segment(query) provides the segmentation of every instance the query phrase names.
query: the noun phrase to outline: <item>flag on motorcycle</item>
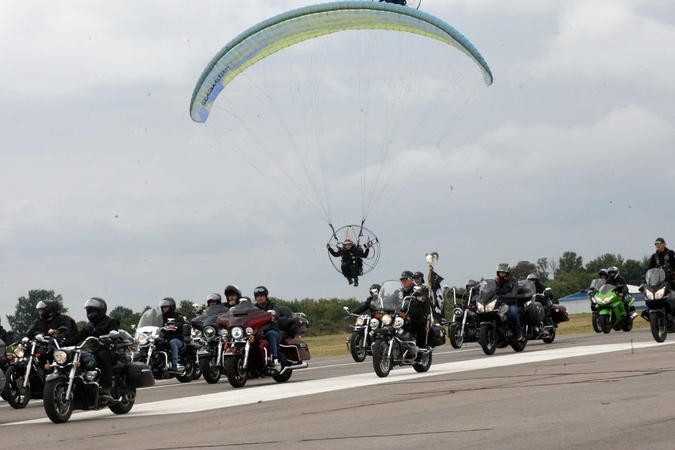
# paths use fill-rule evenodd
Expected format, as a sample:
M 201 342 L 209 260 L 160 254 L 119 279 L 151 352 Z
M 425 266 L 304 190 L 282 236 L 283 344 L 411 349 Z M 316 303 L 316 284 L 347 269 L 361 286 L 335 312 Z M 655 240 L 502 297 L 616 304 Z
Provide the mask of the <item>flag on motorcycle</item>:
M 434 322 L 439 323 L 444 316 L 444 311 L 445 301 L 443 290 L 440 283 L 445 279 L 438 274 L 430 267 L 429 274 L 429 279 L 430 293 L 432 301 L 432 310 Z

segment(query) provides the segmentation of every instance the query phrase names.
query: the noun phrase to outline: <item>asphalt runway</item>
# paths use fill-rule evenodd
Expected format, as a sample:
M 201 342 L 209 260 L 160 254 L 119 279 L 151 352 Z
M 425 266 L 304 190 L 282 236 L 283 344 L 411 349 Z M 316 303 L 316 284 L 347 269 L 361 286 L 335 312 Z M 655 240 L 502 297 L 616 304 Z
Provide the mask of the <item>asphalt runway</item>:
M 365 448 L 567 449 L 675 448 L 675 393 L 671 387 L 675 365 L 675 338 L 658 345 L 647 328 L 628 332 L 558 336 L 553 344 L 530 342 L 523 353 L 515 353 L 509 346 L 487 357 L 476 343 L 467 343 L 459 350 L 448 345 L 436 348 L 430 372 L 420 374 L 408 367 L 394 369 L 387 379 L 374 374 L 370 357 L 363 363 L 354 363 L 350 356 L 312 359 L 308 369 L 296 371 L 288 383 L 278 384 L 270 378 L 249 381 L 245 387 L 234 390 L 224 378 L 213 386 L 201 380 L 183 384 L 173 380 L 158 381 L 155 387 L 139 390 L 136 404 L 129 414 L 118 416 L 106 409 L 94 412 L 75 412 L 67 424 L 53 424 L 46 417 L 41 400 L 32 400 L 24 410 L 15 410 L 0 400 L 0 440 L 2 448 L 33 449 L 48 446 L 79 448 L 177 449 L 260 448 L 326 449 Z

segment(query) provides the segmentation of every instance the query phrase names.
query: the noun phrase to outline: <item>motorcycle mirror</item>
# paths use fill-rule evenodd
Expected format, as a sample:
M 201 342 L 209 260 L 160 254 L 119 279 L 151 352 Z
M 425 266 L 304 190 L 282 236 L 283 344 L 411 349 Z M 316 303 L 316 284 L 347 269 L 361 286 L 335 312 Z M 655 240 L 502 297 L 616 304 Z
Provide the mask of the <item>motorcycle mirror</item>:
M 268 313 L 273 316 L 276 316 L 276 311 L 272 310 L 269 310 Z

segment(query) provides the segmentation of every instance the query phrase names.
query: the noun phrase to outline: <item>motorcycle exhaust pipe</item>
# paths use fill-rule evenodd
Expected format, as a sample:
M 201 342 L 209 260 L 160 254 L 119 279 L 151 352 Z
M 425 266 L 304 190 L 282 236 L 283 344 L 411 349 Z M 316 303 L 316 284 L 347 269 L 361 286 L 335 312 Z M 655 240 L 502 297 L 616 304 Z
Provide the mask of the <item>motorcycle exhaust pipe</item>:
M 282 375 L 289 370 L 300 369 L 307 368 L 309 363 L 303 362 L 302 363 L 296 364 L 289 366 L 284 367 L 280 372 L 281 376 Z

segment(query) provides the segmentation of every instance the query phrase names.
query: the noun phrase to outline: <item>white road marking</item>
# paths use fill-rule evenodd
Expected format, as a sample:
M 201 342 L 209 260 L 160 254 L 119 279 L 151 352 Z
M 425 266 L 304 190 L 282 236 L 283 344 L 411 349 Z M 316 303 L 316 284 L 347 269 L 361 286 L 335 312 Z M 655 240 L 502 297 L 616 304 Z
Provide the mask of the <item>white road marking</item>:
M 246 404 L 258 403 L 354 388 L 470 371 L 532 363 L 621 351 L 629 351 L 671 344 L 675 344 L 675 340 L 663 343 L 649 342 L 626 343 L 549 349 L 545 351 L 514 353 L 435 365 L 426 373 L 418 373 L 409 367 L 393 370 L 387 378 L 379 378 L 373 373 L 361 374 L 284 384 L 273 383 L 268 385 L 230 390 L 180 399 L 180 407 L 176 407 L 176 399 L 146 403 L 135 405 L 131 412 L 125 415 L 114 415 L 108 410 L 78 412 L 72 415 L 70 421 L 81 420 L 88 420 L 98 417 L 114 418 L 147 416 L 169 414 L 180 414 L 228 408 Z M 4 424 L 0 426 L 8 426 L 22 424 L 49 423 L 49 418 L 44 418 Z

